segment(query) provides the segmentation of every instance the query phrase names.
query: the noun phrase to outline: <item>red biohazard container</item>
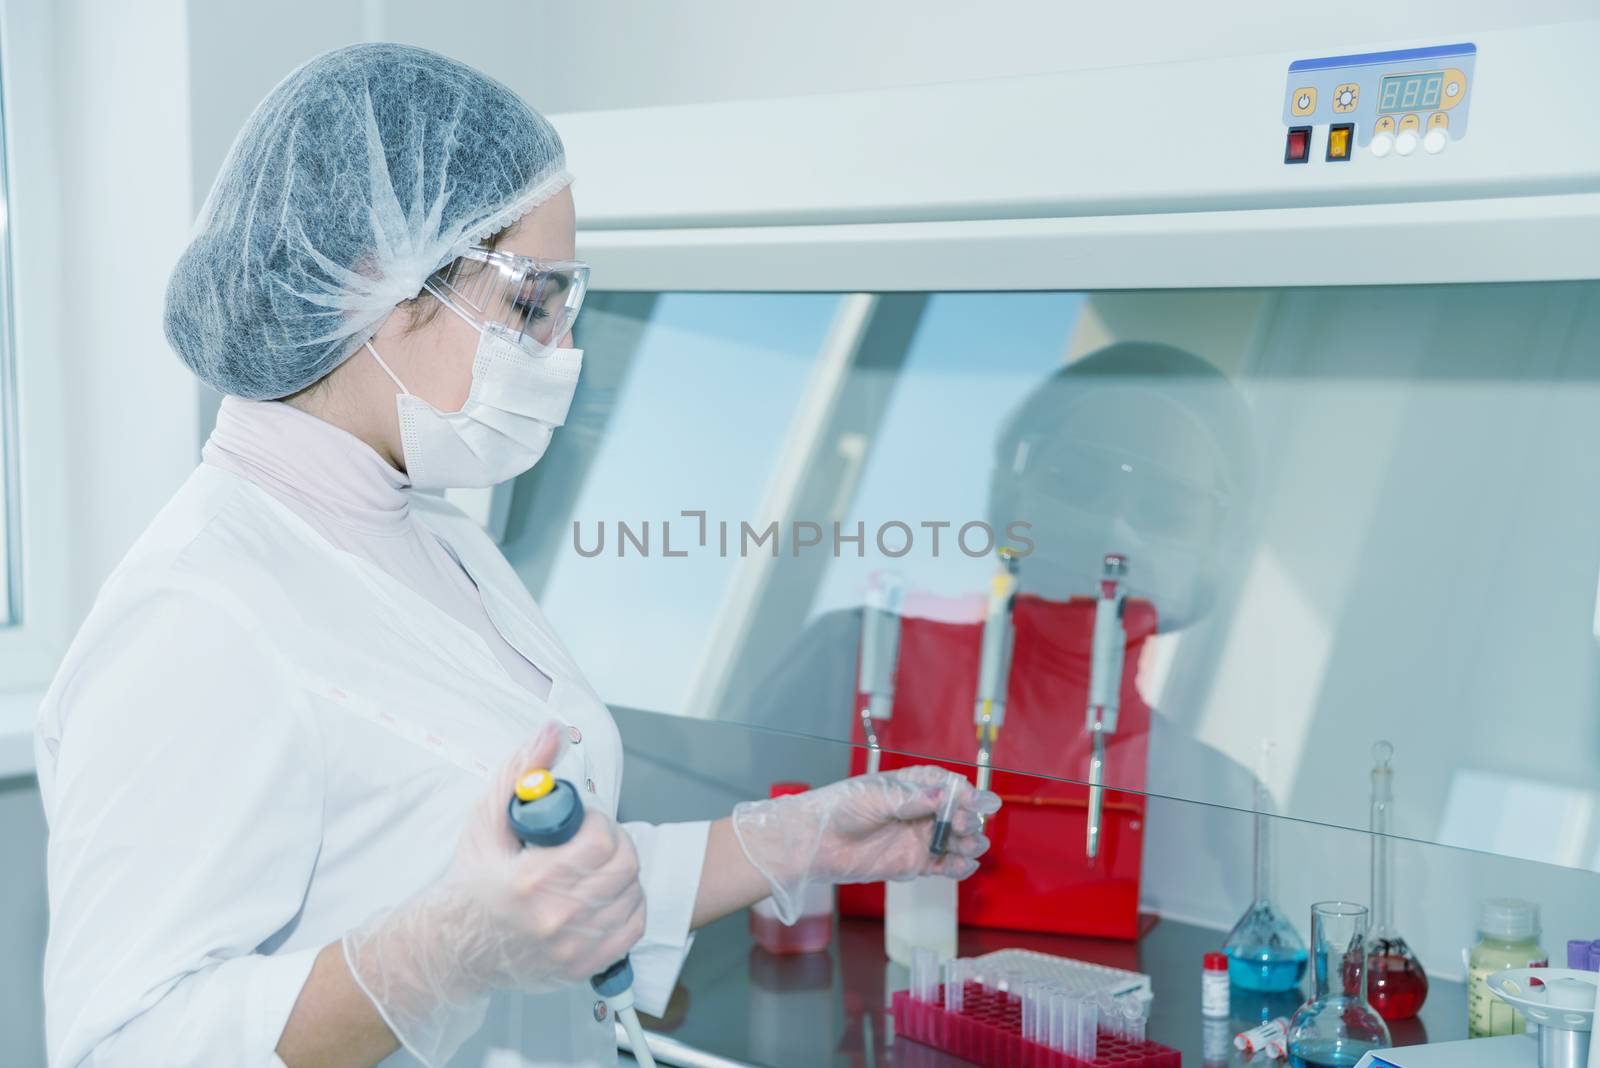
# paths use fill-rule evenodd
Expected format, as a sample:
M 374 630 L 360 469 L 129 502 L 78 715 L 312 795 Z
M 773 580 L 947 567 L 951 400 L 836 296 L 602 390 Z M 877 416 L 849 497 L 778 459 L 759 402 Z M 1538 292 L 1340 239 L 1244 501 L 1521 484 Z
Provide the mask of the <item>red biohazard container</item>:
M 1003 796 L 1004 808 L 984 828 L 992 843 L 976 875 L 960 884 L 959 918 L 962 925 L 1125 939 L 1137 938 L 1150 712 L 1135 686 L 1141 652 L 1157 625 L 1154 607 L 1143 601 L 1126 600 L 1123 623 L 1127 638 L 1117 731 L 1108 740 L 1104 793 L 1100 848 L 1093 862 L 1086 857 L 1090 740 L 1085 724 L 1096 601 L 1087 598 L 1061 602 L 1021 594 L 1014 600 L 1012 653 L 1005 717 L 992 751 L 991 789 Z M 892 717 L 876 724 L 883 770 L 926 763 L 944 764 L 972 779 L 977 746 L 973 709 L 979 670 L 983 625 L 903 617 L 901 623 Z M 881 883 L 839 887 L 839 909 L 846 916 L 882 916 L 884 894 Z M 852 773 L 865 771 L 865 734 L 857 719 Z

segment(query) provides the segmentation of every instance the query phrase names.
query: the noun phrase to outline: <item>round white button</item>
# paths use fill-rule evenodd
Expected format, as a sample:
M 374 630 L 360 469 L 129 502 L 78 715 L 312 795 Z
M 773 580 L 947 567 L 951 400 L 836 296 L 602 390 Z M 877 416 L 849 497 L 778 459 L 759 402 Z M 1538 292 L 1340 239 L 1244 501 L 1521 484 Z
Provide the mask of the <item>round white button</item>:
M 1437 154 L 1446 148 L 1448 141 L 1448 136 L 1444 129 L 1435 128 L 1428 131 L 1423 140 L 1423 147 L 1429 154 Z
M 1305 94 L 1301 94 L 1297 99 L 1297 109 L 1301 112 L 1305 112 L 1309 110 L 1310 106 L 1310 100 L 1309 96 Z
M 1395 138 L 1394 151 L 1401 156 L 1408 156 L 1414 152 L 1418 145 L 1418 137 L 1414 131 L 1407 130 L 1402 132 Z
M 1370 149 L 1373 155 L 1380 158 L 1387 156 L 1395 146 L 1395 137 L 1391 134 L 1383 132 L 1374 135 L 1370 143 Z
M 1458 82 L 1452 81 L 1445 86 L 1445 92 L 1447 96 L 1454 97 L 1458 95 L 1461 87 Z
M 582 742 L 582 733 L 578 727 L 574 725 L 569 727 L 568 735 L 572 743 L 577 744 Z

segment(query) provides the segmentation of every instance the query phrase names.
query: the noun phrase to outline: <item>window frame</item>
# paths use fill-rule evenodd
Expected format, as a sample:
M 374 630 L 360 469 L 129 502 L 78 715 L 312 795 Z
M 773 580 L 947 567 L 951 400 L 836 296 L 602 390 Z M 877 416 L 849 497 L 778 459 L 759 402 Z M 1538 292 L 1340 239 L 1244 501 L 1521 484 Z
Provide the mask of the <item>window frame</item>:
M 0 568 L 4 573 L 4 585 L 0 597 L 0 629 L 25 624 L 22 567 L 23 554 L 19 414 L 17 399 L 18 384 L 11 243 L 11 218 L 8 168 L 10 156 L 5 136 L 7 113 L 4 96 L 0 91 Z
M 9 554 L 15 565 L 11 594 L 17 617 L 0 628 L 0 757 L 22 727 L 31 732 L 34 696 L 50 682 L 71 633 L 67 486 L 69 473 L 64 382 L 60 364 L 64 277 L 59 232 L 61 184 L 56 149 L 61 135 L 51 101 L 55 92 L 48 3 L 43 0 L 9 0 L 0 6 L 0 180 L 4 187 L 6 214 L 0 237 L 0 289 L 11 376 L 10 470 L 7 474 Z M 0 760 L 0 772 L 13 769 L 9 757 Z

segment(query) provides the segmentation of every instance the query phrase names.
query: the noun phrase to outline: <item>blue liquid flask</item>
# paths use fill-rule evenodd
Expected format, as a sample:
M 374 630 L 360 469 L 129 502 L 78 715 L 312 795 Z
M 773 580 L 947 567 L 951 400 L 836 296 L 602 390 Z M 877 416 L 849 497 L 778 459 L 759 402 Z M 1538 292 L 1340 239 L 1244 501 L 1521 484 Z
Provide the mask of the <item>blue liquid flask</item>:
M 1290 1068 L 1352 1068 L 1369 1052 L 1390 1047 L 1388 1027 L 1366 999 L 1368 911 L 1365 906 L 1343 902 L 1324 902 L 1312 906 L 1312 998 L 1295 1013 L 1290 1022 L 1287 1039 Z
M 1229 958 L 1229 979 L 1233 989 L 1264 993 L 1280 993 L 1299 989 L 1306 971 L 1308 957 L 1305 944 L 1294 927 L 1273 903 L 1271 888 L 1272 867 L 1270 797 L 1259 774 L 1255 789 L 1254 838 L 1254 881 L 1252 902 L 1230 933 L 1222 949 Z

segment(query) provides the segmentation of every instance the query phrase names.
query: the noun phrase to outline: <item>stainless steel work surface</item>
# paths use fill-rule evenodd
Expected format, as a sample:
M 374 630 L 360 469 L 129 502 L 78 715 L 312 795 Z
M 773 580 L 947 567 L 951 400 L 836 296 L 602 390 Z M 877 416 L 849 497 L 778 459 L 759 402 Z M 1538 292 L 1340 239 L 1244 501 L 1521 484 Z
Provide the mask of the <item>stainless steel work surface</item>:
M 905 970 L 889 964 L 883 954 L 882 926 L 873 920 L 839 920 L 828 951 L 806 956 L 774 957 L 753 944 L 742 912 L 705 928 L 698 936 L 665 1019 L 645 1023 L 688 1047 L 747 1064 L 801 1068 L 820 1066 L 940 1068 L 968 1063 L 908 1040 L 894 1041 L 887 994 L 906 985 Z M 964 957 L 1009 947 L 1022 947 L 1144 972 L 1151 976 L 1156 996 L 1148 1036 L 1181 1051 L 1185 1068 L 1204 1066 L 1205 1024 L 1199 1012 L 1202 954 L 1221 945 L 1222 932 L 1171 921 L 1159 921 L 1137 943 L 965 928 L 959 946 Z M 1435 980 L 1420 1019 L 1391 1026 L 1396 1046 L 1465 1038 L 1465 994 L 1462 984 Z M 1297 995 L 1257 996 L 1235 994 L 1226 1038 L 1263 1018 L 1291 1014 L 1300 1001 Z M 1280 1065 L 1285 1064 L 1232 1052 L 1229 1065 Z

